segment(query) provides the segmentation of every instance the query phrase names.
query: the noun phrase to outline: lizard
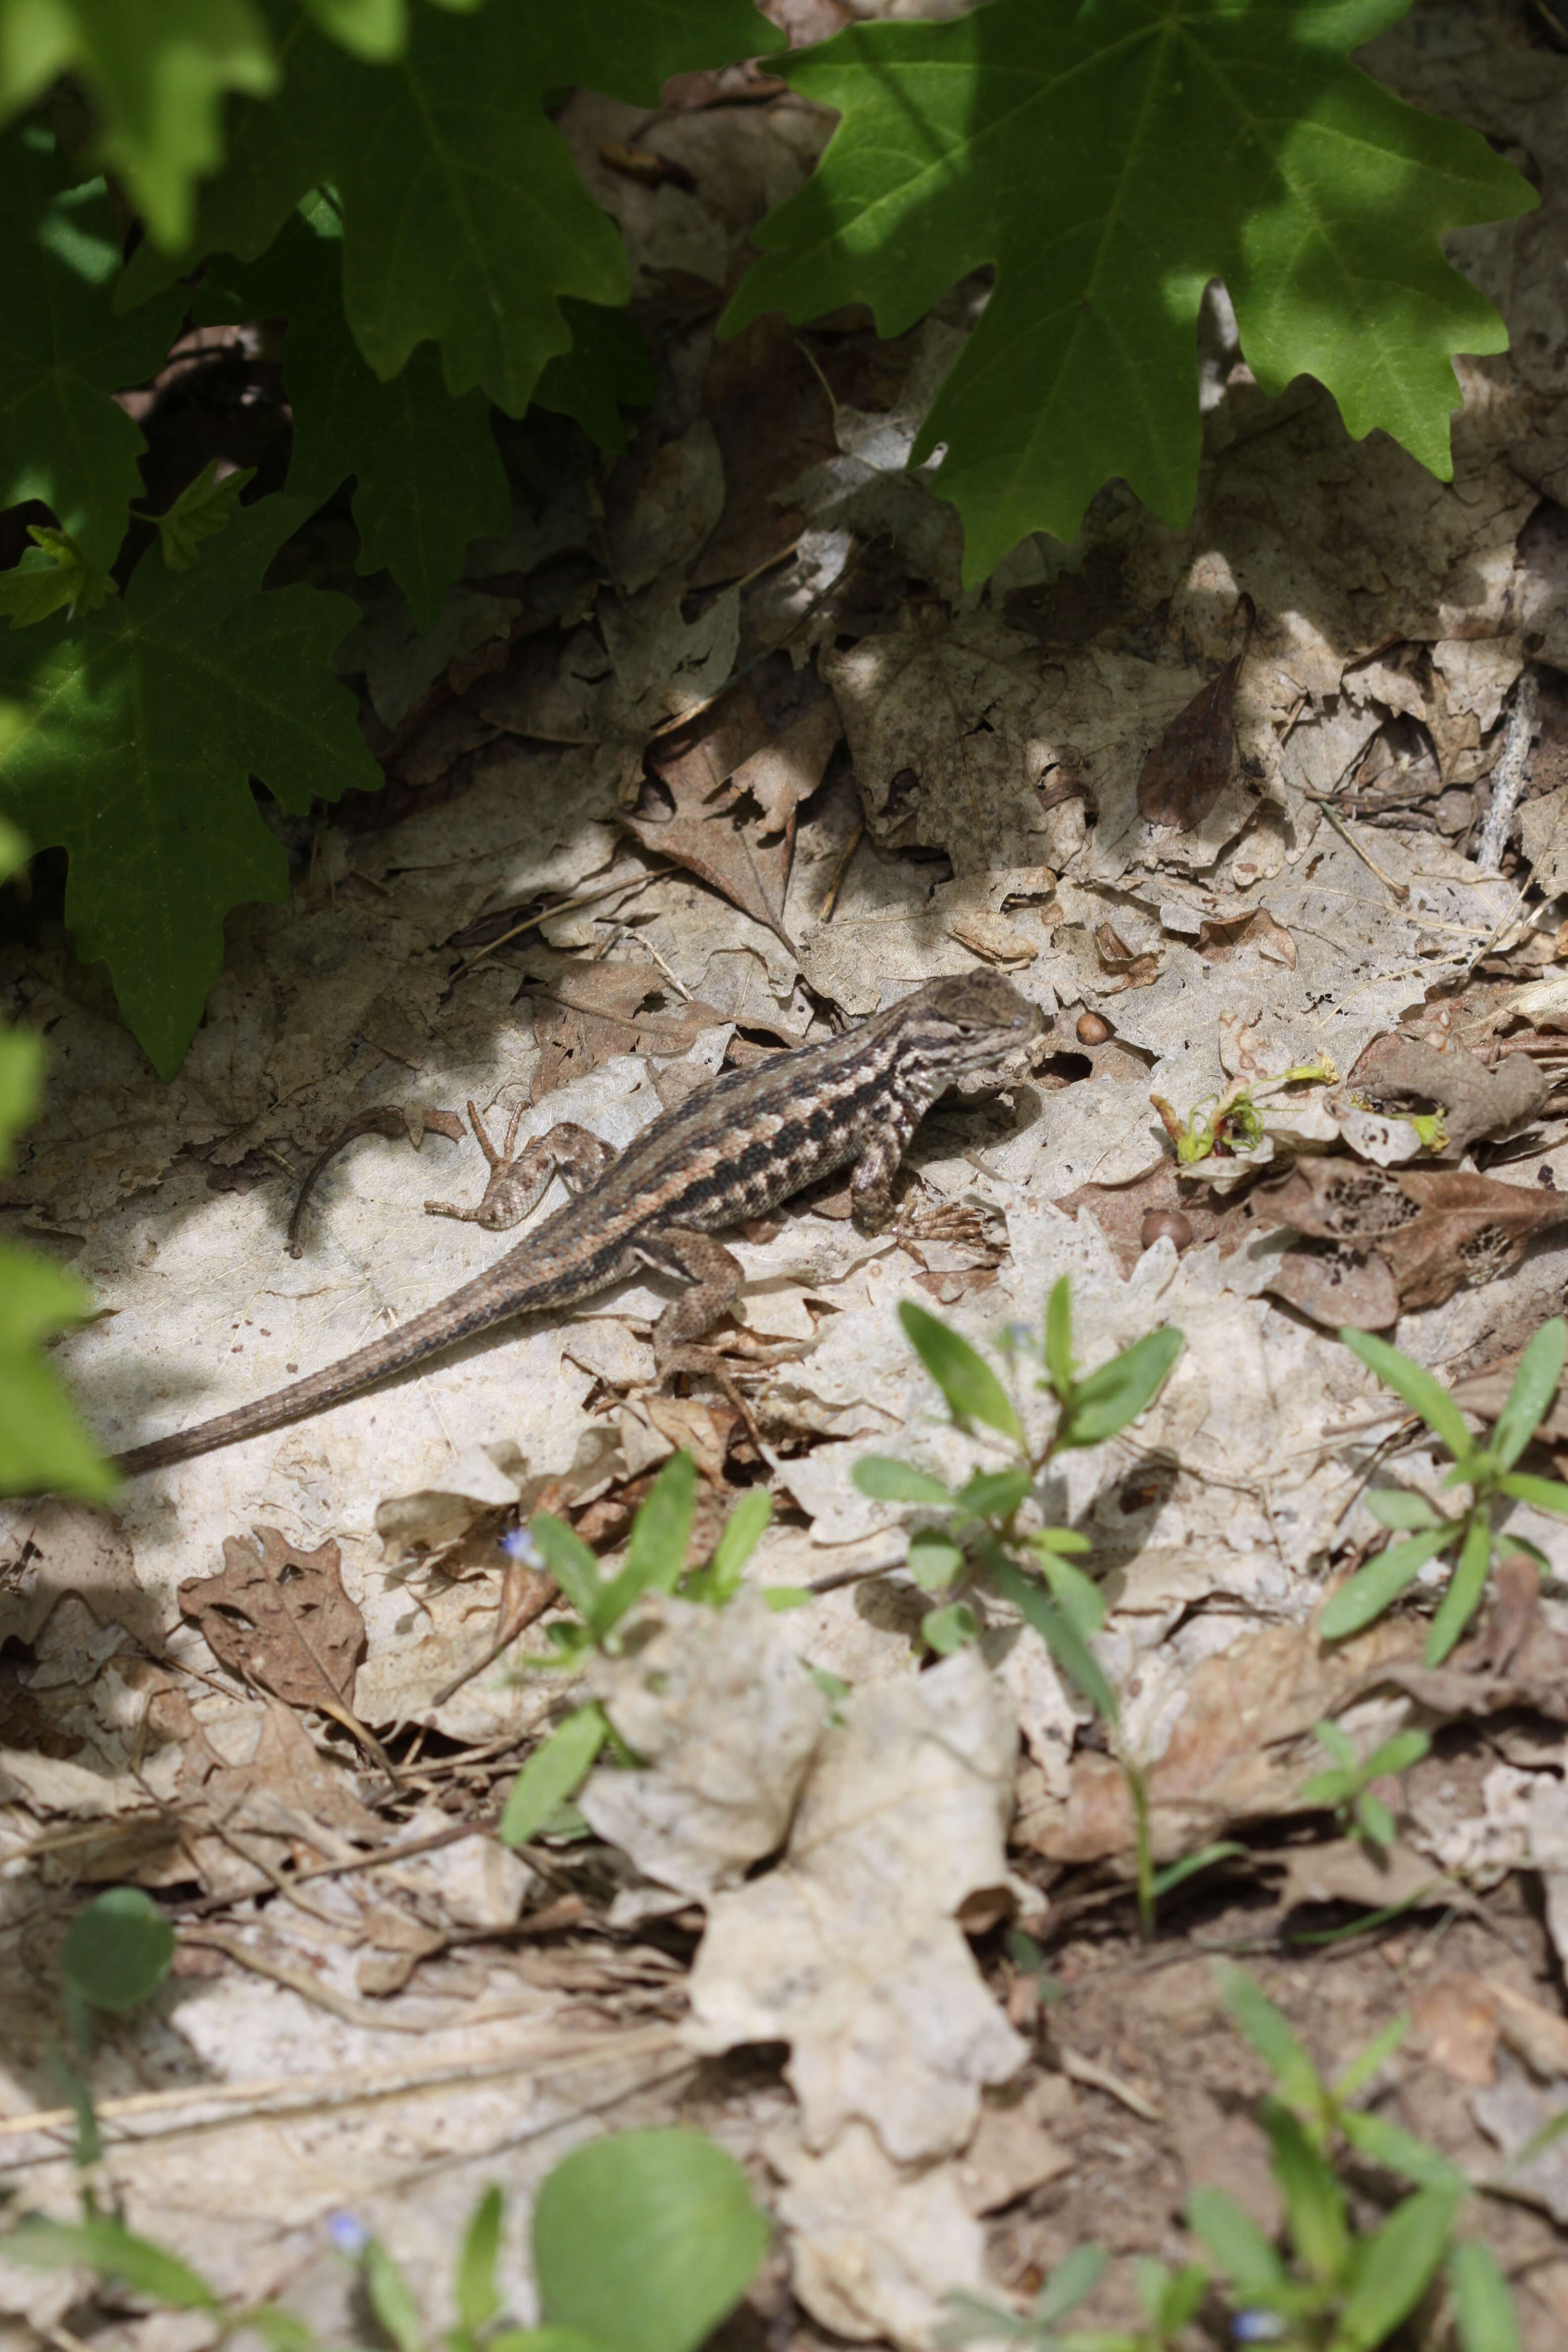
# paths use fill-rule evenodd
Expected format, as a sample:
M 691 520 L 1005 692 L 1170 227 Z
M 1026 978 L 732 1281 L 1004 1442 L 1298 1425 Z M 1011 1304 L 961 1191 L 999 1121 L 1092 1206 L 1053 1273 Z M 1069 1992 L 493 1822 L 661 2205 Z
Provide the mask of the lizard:
M 763 1215 L 821 1177 L 851 1164 L 851 1204 L 865 1227 L 879 1231 L 891 1220 L 893 1176 L 920 1120 L 952 1083 L 967 1073 L 998 1074 L 1041 1030 L 1040 1012 L 999 974 L 976 971 L 935 980 L 831 1038 L 784 1050 L 758 1066 L 726 1072 L 654 1119 L 619 1153 L 578 1124 L 563 1122 L 512 1158 L 496 1152 L 469 1106 L 491 1172 L 483 1200 L 473 1212 L 431 1202 L 427 1208 L 502 1231 L 526 1215 L 558 1173 L 573 1196 L 484 1272 L 390 1332 L 275 1392 L 117 1455 L 114 1466 L 126 1477 L 195 1457 L 321 1412 L 487 1328 L 525 1315 L 570 1307 L 645 1268 L 688 1284 L 654 1324 L 655 1365 L 661 1379 L 739 1295 L 743 1269 L 714 1233 Z

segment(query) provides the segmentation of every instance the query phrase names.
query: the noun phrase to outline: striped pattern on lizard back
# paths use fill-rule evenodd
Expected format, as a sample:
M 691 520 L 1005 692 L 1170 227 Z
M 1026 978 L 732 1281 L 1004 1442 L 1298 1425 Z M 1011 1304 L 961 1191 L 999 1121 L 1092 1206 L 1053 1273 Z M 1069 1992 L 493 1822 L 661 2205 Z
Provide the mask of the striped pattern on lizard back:
M 249 1438 L 327 1408 L 490 1327 L 527 1313 L 563 1309 L 611 1286 L 644 1265 L 685 1276 L 721 1312 L 726 1298 L 712 1277 L 717 1265 L 740 1282 L 740 1267 L 715 1244 L 694 1241 L 770 1211 L 817 1179 L 854 1162 L 858 1203 L 885 1216 L 892 1171 L 923 1113 L 961 1071 L 991 1068 L 1038 1030 L 1039 1013 L 997 975 L 981 972 L 928 983 L 893 1006 L 833 1038 L 778 1054 L 754 1068 L 728 1073 L 653 1121 L 606 1169 L 489 1267 L 435 1306 L 330 1366 L 269 1395 L 118 1456 L 127 1475 Z M 523 1214 L 556 1165 L 545 1155 L 537 1190 L 515 1210 Z M 593 1137 L 565 1128 L 590 1150 L 603 1151 Z

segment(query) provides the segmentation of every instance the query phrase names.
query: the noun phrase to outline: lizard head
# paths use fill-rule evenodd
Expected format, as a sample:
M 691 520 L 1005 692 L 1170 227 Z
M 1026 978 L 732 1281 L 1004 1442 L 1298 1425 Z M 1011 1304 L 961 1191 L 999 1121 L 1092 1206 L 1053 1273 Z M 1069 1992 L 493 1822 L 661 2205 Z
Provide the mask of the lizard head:
M 968 1070 L 994 1066 L 1029 1045 L 1043 1026 L 1040 1011 L 998 973 L 981 971 L 933 981 L 902 1002 L 898 1011 L 907 1018 L 909 1048 L 931 1072 L 956 1075 Z

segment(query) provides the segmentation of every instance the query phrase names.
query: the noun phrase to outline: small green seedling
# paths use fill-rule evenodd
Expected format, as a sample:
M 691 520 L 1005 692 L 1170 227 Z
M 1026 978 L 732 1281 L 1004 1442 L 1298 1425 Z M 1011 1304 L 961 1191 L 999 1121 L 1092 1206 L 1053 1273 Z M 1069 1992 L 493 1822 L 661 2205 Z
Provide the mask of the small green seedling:
M 959 1426 L 982 1426 L 1003 1441 L 1012 1459 L 1003 1468 L 977 1472 L 957 1491 L 911 1465 L 876 1454 L 861 1457 L 853 1473 L 858 1490 L 874 1499 L 910 1503 L 941 1513 L 944 1523 L 911 1534 L 908 1567 L 921 1590 L 943 1593 L 966 1573 L 979 1570 L 1036 1624 L 1065 1671 L 1108 1720 L 1115 1720 L 1116 1701 L 1087 1643 L 1103 1621 L 1103 1605 L 1096 1587 L 1070 1560 L 1090 1549 L 1088 1538 L 1072 1529 L 1047 1527 L 1025 1535 L 1017 1529 L 1018 1514 L 1056 1454 L 1104 1443 L 1135 1420 L 1153 1400 L 1185 1343 L 1172 1327 L 1152 1333 L 1091 1373 L 1081 1374 L 1073 1358 L 1070 1283 L 1064 1276 L 1051 1289 L 1040 1339 L 1026 1327 L 1015 1327 L 1011 1353 L 1033 1356 L 1039 1368 L 1036 1388 L 1053 1396 L 1059 1410 L 1046 1441 L 1031 1447 L 1017 1407 L 1000 1376 L 969 1343 L 929 1310 L 906 1300 L 898 1309 L 905 1332 Z M 932 1611 L 923 1628 L 930 1646 L 945 1652 L 978 1633 L 978 1620 L 959 1603 Z
M 1415 1729 L 1398 1734 L 1359 1761 L 1352 1742 L 1336 1723 L 1325 1719 L 1313 1727 L 1313 1736 L 1333 1760 L 1334 1769 L 1315 1775 L 1300 1790 L 1298 1801 L 1310 1808 L 1326 1807 L 1334 1811 L 1342 1833 L 1386 1853 L 1396 1836 L 1396 1824 L 1388 1805 L 1373 1792 L 1376 1781 L 1407 1771 L 1431 1750 L 1428 1735 Z
M 61 1947 L 60 1963 L 67 2049 L 56 2047 L 52 2063 L 63 2094 L 77 2116 L 76 2164 L 83 2170 L 100 2161 L 102 2151 L 89 2074 L 100 2016 L 129 2014 L 152 1997 L 167 1974 L 174 1955 L 174 1931 L 153 1900 L 141 1888 L 120 1887 L 103 1891 L 78 1912 L 68 1928 Z
M 1035 1389 L 1054 1398 L 1058 1412 L 1047 1437 L 1032 1445 L 1009 1386 L 976 1349 L 929 1310 L 906 1300 L 898 1310 L 906 1334 L 960 1427 L 982 1427 L 1001 1441 L 1010 1458 L 1003 1467 L 978 1471 L 956 1490 L 913 1465 L 877 1454 L 863 1456 L 852 1473 L 858 1490 L 874 1499 L 911 1504 L 940 1515 L 940 1523 L 911 1532 L 907 1563 L 915 1583 L 935 1596 L 968 1578 L 999 1594 L 1043 1638 L 1060 1669 L 1115 1735 L 1119 1721 L 1118 1699 L 1090 1644 L 1105 1621 L 1100 1588 L 1073 1561 L 1091 1549 L 1088 1538 L 1074 1529 L 1047 1526 L 1023 1531 L 1018 1517 L 1055 1456 L 1102 1444 L 1131 1424 L 1153 1401 L 1183 1349 L 1184 1337 L 1172 1326 L 1152 1332 L 1089 1373 L 1081 1372 L 1074 1355 L 1070 1281 L 1064 1276 L 1051 1288 L 1040 1334 L 1020 1325 L 1010 1333 L 1009 1372 L 1016 1375 L 1017 1357 L 1031 1359 L 1037 1370 Z M 1139 1767 L 1122 1757 L 1134 1810 L 1141 1921 L 1150 1933 L 1157 1888 L 1150 1842 L 1146 1792 Z M 978 1637 L 981 1620 L 963 1599 L 952 1596 L 928 1612 L 921 1629 L 928 1647 L 942 1655 Z M 1212 1848 L 1198 1862 L 1175 1866 L 1178 1876 L 1218 1855 Z
M 1271 2242 L 1235 2199 L 1219 2189 L 1200 2186 L 1188 2200 L 1188 2221 L 1237 2305 L 1277 2323 L 1272 2341 L 1291 2352 L 1378 2352 L 1426 2296 L 1445 2266 L 1460 2352 L 1500 2352 L 1518 2344 L 1511 2299 L 1500 2271 L 1484 2246 L 1455 2238 L 1470 2184 L 1448 2159 L 1395 2125 L 1351 2104 L 1400 2044 L 1409 2021 L 1397 2018 L 1330 2084 L 1323 2080 L 1282 2014 L 1244 1970 L 1221 1965 L 1215 1975 L 1228 2011 L 1274 2075 L 1279 2091 L 1259 2102 L 1258 2116 L 1270 2144 L 1270 2166 L 1284 2202 L 1286 2252 Z M 1370 2232 L 1355 2228 L 1341 2168 L 1347 2153 L 1414 2186 Z
M 61 1969 L 68 1990 L 89 2008 L 124 2014 L 147 2001 L 166 1976 L 174 1954 L 174 1930 L 152 1899 L 142 1888 L 119 1887 L 100 1894 L 73 1917 L 61 1947 Z
M 614 1577 L 605 1578 L 593 1551 L 564 1522 L 548 1513 L 536 1514 L 526 1531 L 506 1540 L 511 1556 L 549 1570 L 576 1614 L 576 1622 L 551 1624 L 552 1666 L 577 1673 L 595 1651 L 615 1652 L 624 1620 L 645 1594 L 658 1591 L 721 1608 L 741 1589 L 742 1568 L 771 1520 L 773 1504 L 763 1487 L 748 1491 L 727 1520 L 710 1559 L 699 1570 L 685 1571 L 697 1491 L 693 1457 L 679 1451 L 662 1468 L 633 1520 L 624 1564 Z M 570 1800 L 607 1743 L 624 1763 L 631 1761 L 601 1705 L 594 1701 L 577 1709 L 536 1749 L 511 1786 L 498 1832 L 503 1842 L 515 1846 L 531 1839 Z M 771 1605 L 791 1605 L 804 1596 L 776 1588 L 768 1596 Z
M 1439 1664 L 1456 1646 L 1479 1604 L 1500 1538 L 1492 1525 L 1493 1506 L 1506 1497 L 1568 1517 L 1568 1486 L 1513 1470 L 1552 1404 L 1568 1352 L 1568 1323 L 1557 1317 L 1540 1328 L 1522 1354 L 1509 1397 L 1485 1444 L 1471 1437 L 1458 1404 L 1429 1371 L 1376 1336 L 1347 1328 L 1339 1333 L 1342 1341 L 1420 1417 L 1454 1462 L 1443 1484 L 1470 1488 L 1469 1505 L 1455 1517 L 1445 1516 L 1423 1496 L 1405 1489 L 1373 1490 L 1364 1499 L 1383 1526 L 1404 1533 L 1404 1539 L 1387 1546 L 1332 1596 L 1320 1623 L 1324 1639 L 1341 1640 L 1378 1619 L 1433 1559 L 1453 1555 L 1453 1571 L 1431 1625 L 1425 1654 L 1427 1665 Z M 1510 1534 L 1505 1549 L 1526 1552 L 1548 1573 L 1552 1565 L 1535 1547 Z
M 1153 2260 L 1140 2260 L 1136 2266 L 1138 2291 L 1147 2323 L 1135 2330 L 1060 2329 L 1057 2325 L 1089 2296 L 1105 2273 L 1108 2256 L 1097 2245 L 1076 2248 L 1050 2273 L 1028 2314 L 1021 2315 L 958 2293 L 947 2297 L 952 2316 L 937 2333 L 943 2346 L 961 2347 L 980 2340 L 1007 2340 L 1034 2347 L 1036 2352 L 1173 2352 L 1202 2303 L 1208 2285 L 1207 2272 L 1193 2263 L 1173 2273 Z
M 1166 1099 L 1153 1094 L 1149 1097 L 1175 1149 L 1178 1165 L 1188 1173 L 1211 1157 L 1236 1158 L 1255 1152 L 1267 1133 L 1266 1115 L 1257 1106 L 1268 1097 L 1297 1085 L 1333 1085 L 1338 1075 L 1333 1062 L 1325 1056 L 1314 1064 L 1296 1066 L 1269 1078 L 1237 1077 L 1218 1097 L 1208 1097 L 1195 1105 L 1184 1121 Z
M 332 2241 L 360 2269 L 370 2305 L 396 2352 L 695 2352 L 742 2298 L 766 2248 L 770 2230 L 737 2163 L 702 2133 L 683 2126 L 608 2136 L 579 2148 L 555 2167 L 541 2187 L 531 2221 L 531 2255 L 542 2324 L 524 2329 L 506 2322 L 498 2274 L 505 2210 L 500 2188 L 488 2189 L 473 2213 L 458 2253 L 454 2285 L 458 2325 L 439 2337 L 427 2328 L 407 2280 L 387 2247 L 349 2214 L 332 2217 Z M 222 2342 L 243 2331 L 259 2335 L 270 2352 L 323 2352 L 312 2329 L 278 2305 L 229 2307 L 208 2282 L 173 2252 L 102 2216 L 72 2225 L 28 2215 L 0 2237 L 3 2258 L 46 2270 L 87 2266 L 171 2308 L 202 2312 L 217 2320 Z

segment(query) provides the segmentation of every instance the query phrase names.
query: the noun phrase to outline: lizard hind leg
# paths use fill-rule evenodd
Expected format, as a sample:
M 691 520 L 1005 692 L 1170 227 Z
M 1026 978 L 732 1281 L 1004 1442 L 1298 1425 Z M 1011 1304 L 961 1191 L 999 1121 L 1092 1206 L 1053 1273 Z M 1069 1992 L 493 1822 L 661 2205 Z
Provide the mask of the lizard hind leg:
M 660 1380 L 675 1370 L 706 1368 L 707 1355 L 691 1348 L 731 1307 L 742 1287 L 743 1271 L 734 1255 L 710 1234 L 674 1227 L 637 1240 L 632 1252 L 637 1261 L 651 1270 L 672 1276 L 689 1286 L 666 1307 L 654 1325 L 653 1340 L 656 1364 Z
M 470 1099 L 467 1110 L 489 1171 L 484 1193 L 477 1207 L 465 1207 L 454 1202 L 426 1201 L 426 1213 L 479 1223 L 489 1231 L 505 1231 L 519 1223 L 536 1204 L 558 1172 L 574 1195 L 602 1174 L 616 1156 L 614 1148 L 574 1122 L 562 1122 L 531 1142 L 513 1159 L 510 1151 L 523 1107 L 512 1115 L 504 1151 L 496 1150 L 475 1104 Z

